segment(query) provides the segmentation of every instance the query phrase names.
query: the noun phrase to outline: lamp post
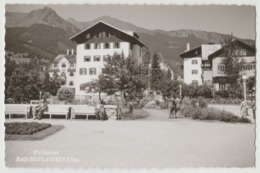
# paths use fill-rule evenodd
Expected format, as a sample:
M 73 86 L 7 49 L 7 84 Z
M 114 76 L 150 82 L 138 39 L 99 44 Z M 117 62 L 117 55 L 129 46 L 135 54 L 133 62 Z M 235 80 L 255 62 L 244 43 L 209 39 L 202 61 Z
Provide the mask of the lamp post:
M 242 76 L 243 81 L 244 95 L 244 99 L 246 102 L 246 82 L 247 76 L 245 75 Z
M 40 99 L 38 100 L 41 100 L 41 96 L 42 92 L 40 90 L 40 98 L 39 96 Z
M 180 89 L 180 100 L 182 97 L 182 85 L 179 85 Z

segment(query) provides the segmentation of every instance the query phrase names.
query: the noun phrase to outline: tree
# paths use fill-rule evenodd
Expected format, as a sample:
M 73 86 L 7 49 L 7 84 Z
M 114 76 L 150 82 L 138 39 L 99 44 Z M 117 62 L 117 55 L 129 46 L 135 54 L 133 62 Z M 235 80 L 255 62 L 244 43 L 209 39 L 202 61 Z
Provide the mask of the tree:
M 133 58 L 129 57 L 130 58 L 124 58 L 124 56 L 115 54 L 113 57 L 109 57 L 107 63 L 104 68 L 102 73 L 99 77 L 97 81 L 93 81 L 88 84 L 88 87 L 92 88 L 96 88 L 95 90 L 99 92 L 103 92 L 109 94 L 107 95 L 112 95 L 116 93 L 116 92 L 120 92 L 122 97 L 126 100 L 126 102 L 132 101 L 142 97 L 143 91 L 145 87 L 145 82 L 143 81 L 142 74 L 142 69 L 141 65 L 136 64 L 136 63 Z
M 57 95 L 58 100 L 63 101 L 65 101 L 65 104 L 70 103 L 72 103 L 73 99 L 74 99 L 75 95 L 74 89 L 66 87 L 62 87 L 58 90 Z
M 159 56 L 155 53 L 154 53 L 152 61 L 151 72 L 151 76 L 150 81 L 151 85 L 151 89 L 156 90 L 160 90 L 160 85 L 162 77 L 162 70 L 160 69 L 159 60 Z
M 224 71 L 225 76 L 226 74 L 227 83 L 229 84 L 228 89 L 229 96 L 233 98 L 240 98 L 241 96 L 242 90 L 242 86 L 239 81 L 241 81 L 240 71 L 243 63 L 243 59 L 239 58 L 237 54 L 236 53 L 236 49 L 235 45 L 233 41 L 233 36 L 231 35 L 224 40 L 224 44 L 223 49 L 224 58 L 222 61 L 222 62 L 225 66 Z
M 58 90 L 60 87 L 58 79 L 55 75 L 54 78 L 55 79 L 50 79 L 50 76 L 48 72 L 45 72 L 44 76 L 45 75 L 43 82 L 42 80 L 42 85 L 41 89 L 45 92 L 47 92 L 51 94 L 52 95 L 56 95 Z

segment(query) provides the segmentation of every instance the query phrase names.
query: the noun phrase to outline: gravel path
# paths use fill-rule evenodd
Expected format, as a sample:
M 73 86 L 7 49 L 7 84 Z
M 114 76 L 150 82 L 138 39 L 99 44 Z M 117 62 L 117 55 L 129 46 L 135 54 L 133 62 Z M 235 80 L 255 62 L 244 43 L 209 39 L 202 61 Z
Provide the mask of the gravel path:
M 5 159 L 7 167 L 88 167 L 95 168 L 99 167 L 120 168 L 167 168 L 192 167 L 253 167 L 255 158 L 254 155 L 255 150 L 254 143 L 254 124 L 234 124 L 228 123 L 196 121 L 189 119 L 178 119 L 168 120 L 168 115 L 166 110 L 145 110 L 153 114 L 152 116 L 146 119 L 127 121 L 121 121 L 111 120 L 107 121 L 85 120 L 73 120 L 43 119 L 42 122 L 57 124 L 61 124 L 65 126 L 63 130 L 41 141 L 6 141 L 6 155 Z M 56 158 L 56 161 L 37 161 L 31 162 L 25 159 L 33 156 L 45 159 L 49 157 Z M 7 122 L 20 121 L 33 121 L 31 120 L 15 119 L 7 120 Z

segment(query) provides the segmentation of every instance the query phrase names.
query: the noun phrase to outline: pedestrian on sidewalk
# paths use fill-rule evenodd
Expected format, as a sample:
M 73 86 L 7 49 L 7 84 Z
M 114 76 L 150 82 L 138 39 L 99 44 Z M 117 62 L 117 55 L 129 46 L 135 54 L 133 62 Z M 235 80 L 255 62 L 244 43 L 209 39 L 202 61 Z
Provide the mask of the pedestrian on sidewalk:
M 256 104 L 255 106 L 256 102 L 255 97 L 251 97 L 251 105 L 253 116 L 254 122 L 256 118 L 255 116 Z
M 166 96 L 166 100 L 170 103 L 169 104 L 168 106 L 170 111 L 169 112 L 169 119 L 175 118 L 176 114 L 175 112 L 176 108 L 176 105 L 174 97 L 171 96 L 171 98 L 167 98 Z
M 245 100 L 244 99 L 241 103 L 240 108 L 240 113 L 242 117 L 243 118 L 244 118 L 248 116 L 248 112 L 249 106 L 247 101 Z
M 176 107 L 175 112 L 175 117 L 177 118 L 181 116 L 180 113 L 181 104 L 181 100 L 177 95 L 177 98 L 175 100 Z

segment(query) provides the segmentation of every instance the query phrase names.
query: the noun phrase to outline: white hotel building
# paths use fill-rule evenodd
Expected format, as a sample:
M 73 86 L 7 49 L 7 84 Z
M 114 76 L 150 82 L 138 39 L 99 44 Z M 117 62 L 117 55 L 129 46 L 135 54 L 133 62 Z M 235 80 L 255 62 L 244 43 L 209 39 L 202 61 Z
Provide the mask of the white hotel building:
M 183 59 L 183 66 L 184 82 L 187 84 L 196 84 L 200 85 L 204 83 L 212 85 L 217 90 L 226 90 L 229 84 L 228 78 L 224 72 L 225 68 L 226 68 L 222 61 L 225 57 L 224 51 L 225 47 L 219 44 L 207 43 L 209 44 L 203 44 L 200 46 L 189 51 L 189 44 L 186 51 L 180 55 Z M 240 73 L 241 76 L 245 75 L 248 77 L 255 77 L 256 73 L 255 65 L 256 61 L 255 55 L 256 51 L 254 47 L 250 46 L 239 40 L 235 40 L 230 43 L 234 50 L 233 54 L 236 59 L 237 57 L 239 61 L 243 62 Z
M 135 59 L 139 64 L 142 63 L 143 49 L 146 46 L 139 40 L 139 36 L 134 32 L 130 32 L 121 30 L 103 22 L 99 22 L 69 38 L 77 44 L 76 49 L 76 64 L 73 83 L 73 86 L 68 84 L 69 87 L 75 88 L 75 95 L 83 97 L 93 95 L 87 91 L 85 85 L 93 80 L 98 79 L 98 77 L 102 72 L 102 68 L 104 68 L 104 65 L 108 56 L 112 56 L 115 54 L 122 54 L 126 57 L 131 57 Z

